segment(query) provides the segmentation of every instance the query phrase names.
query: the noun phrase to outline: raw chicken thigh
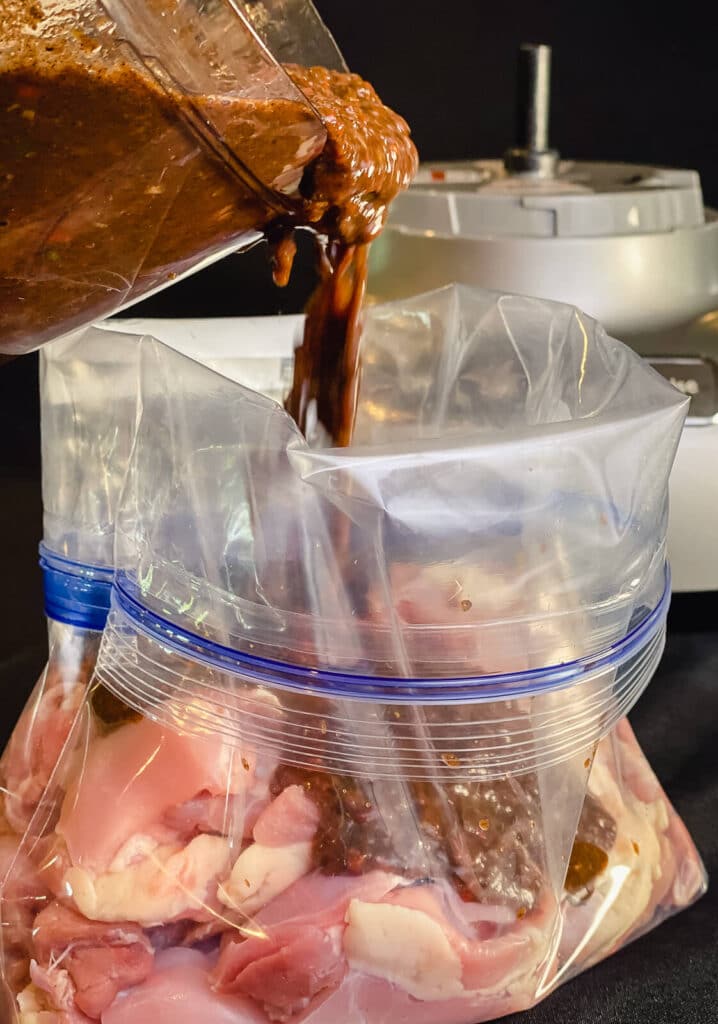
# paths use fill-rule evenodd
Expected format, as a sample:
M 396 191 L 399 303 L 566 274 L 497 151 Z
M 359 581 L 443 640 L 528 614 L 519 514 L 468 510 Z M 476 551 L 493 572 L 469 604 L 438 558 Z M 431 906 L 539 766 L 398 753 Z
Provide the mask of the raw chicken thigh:
M 42 839 L 29 834 L 4 888 L 5 974 L 21 1024 L 195 1024 L 336 1024 L 472 1024 L 527 1007 L 564 980 L 697 895 L 703 886 L 702 867 L 691 842 L 648 767 L 625 721 L 598 746 L 563 893 L 550 882 L 544 809 L 536 775 L 482 782 L 414 781 L 392 784 L 290 766 L 271 755 L 125 713 L 105 722 L 97 711 L 108 705 L 94 693 L 76 727 L 54 824 Z

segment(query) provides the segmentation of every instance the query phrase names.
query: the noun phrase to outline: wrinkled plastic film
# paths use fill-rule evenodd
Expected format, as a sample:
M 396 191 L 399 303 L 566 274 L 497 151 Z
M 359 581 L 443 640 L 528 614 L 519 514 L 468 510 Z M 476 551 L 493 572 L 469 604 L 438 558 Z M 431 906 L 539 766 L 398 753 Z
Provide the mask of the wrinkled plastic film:
M 442 680 L 431 690 L 401 685 L 349 690 L 354 678 L 343 677 L 347 690 L 322 693 L 324 681 L 290 667 L 250 666 L 209 661 L 207 653 L 184 638 L 146 626 L 121 594 L 116 594 L 115 606 L 108 619 L 98 677 L 127 704 L 170 726 L 180 721 L 186 730 L 215 730 L 228 743 L 249 741 L 255 749 L 267 749 L 300 768 L 322 765 L 329 771 L 371 777 L 400 775 L 448 779 L 497 779 L 509 772 L 533 771 L 559 764 L 596 743 L 631 708 L 652 675 L 664 647 L 665 611 L 609 664 L 588 665 L 582 674 L 557 673 L 543 682 L 545 692 L 537 692 L 532 677 L 517 679 L 515 690 L 493 690 L 493 700 L 481 694 L 481 684 L 470 678 L 444 689 Z M 416 709 L 420 710 L 421 735 L 417 735 Z
M 120 529 L 119 563 L 135 571 L 145 601 L 183 628 L 247 654 L 369 675 L 460 676 L 468 663 L 495 672 L 540 668 L 606 649 L 659 603 L 664 589 L 666 480 L 684 416 L 685 401 L 635 356 L 572 308 L 456 288 L 368 313 L 356 445 L 346 450 L 310 450 L 286 415 L 272 403 L 149 342 L 144 351 L 145 410 L 129 480 L 131 509 L 126 527 Z M 415 398 L 416 434 L 407 440 L 398 414 L 418 363 L 436 349 L 444 367 L 433 366 L 425 396 Z M 372 369 L 382 357 L 380 330 L 391 332 L 394 411 L 380 394 Z M 508 373 L 518 383 L 505 399 L 502 421 L 491 412 Z M 415 323 L 432 325 L 429 339 L 417 339 Z M 445 396 L 441 421 L 432 412 L 440 392 Z M 544 371 L 530 368 L 542 350 Z
M 561 983 L 699 896 L 706 882 L 696 850 L 650 771 L 625 722 L 587 757 L 564 763 L 562 770 L 469 785 L 478 821 L 467 814 L 462 787 L 408 779 L 364 780 L 296 770 L 250 745 L 225 744 L 211 725 L 204 734 L 139 718 L 102 688 L 92 691 L 25 841 L 3 895 L 5 975 L 21 1013 L 52 1009 L 61 993 L 92 1019 L 135 1023 L 143 1011 L 159 1015 L 180 996 L 199 1020 L 223 1007 L 229 1021 L 310 1020 L 384 1021 L 389 1008 L 428 1021 L 481 1021 L 528 1007 Z M 98 986 L 92 963 L 112 964 L 111 981 Z M 417 975 L 414 964 L 431 950 L 432 964 Z M 452 850 L 451 835 L 460 822 L 464 845 Z M 10 911 L 19 906 L 32 908 L 23 925 Z M 292 967 L 277 977 L 276 956 Z M 590 769 L 588 801 L 582 797 Z
M 109 336 L 91 329 L 82 335 L 44 348 L 40 358 L 40 399 L 42 432 L 44 536 L 40 560 L 48 625 L 49 653 L 47 666 L 29 699 L 0 762 L 5 830 L 3 876 L 21 839 L 41 803 L 43 792 L 59 759 L 94 670 L 101 634 L 109 608 L 114 565 L 115 511 L 135 429 L 138 395 L 139 338 L 126 335 Z
M 0 883 L 6 883 L 2 899 L 2 948 L 5 995 L 10 1001 L 4 1019 L 14 1020 L 17 979 L 28 975 L 27 946 L 33 919 L 47 892 L 36 878 L 31 856 L 20 849 L 24 834 L 30 851 L 52 823 L 51 780 L 58 767 L 93 674 L 109 604 L 112 577 L 115 510 L 135 428 L 138 394 L 139 338 L 120 335 L 112 337 L 92 330 L 79 337 L 45 347 L 40 357 L 40 386 L 43 462 L 44 541 L 41 551 L 46 614 L 48 618 L 48 662 L 14 729 L 0 761 Z
M 684 407 L 682 401 L 586 320 L 576 336 L 565 307 L 458 292 L 375 314 L 401 320 L 385 331 L 386 379 L 395 373 L 394 410 L 432 346 L 416 346 L 416 325 L 430 325 L 443 369 L 424 383 L 414 436 L 371 391 L 363 390 L 360 407 L 361 444 L 343 453 L 309 450 L 279 406 L 149 341 L 142 342 L 142 411 L 117 528 L 119 575 L 96 672 L 5 888 L 4 921 L 12 921 L 8 896 L 33 897 L 24 931 L 4 924 L 16 952 L 9 988 L 20 1024 L 39 1012 L 71 1012 L 107 1024 L 131 1024 L 171 1012 L 174 1024 L 213 1018 L 244 1024 L 387 1024 L 474 1024 L 529 1007 L 561 983 L 699 896 L 706 883 L 699 857 L 621 717 L 644 688 L 662 651 L 667 597 L 663 545 L 666 478 Z M 615 446 L 618 436 L 665 478 L 617 483 L 628 454 Z M 507 372 L 525 382 L 514 390 L 513 419 L 493 420 L 492 397 Z M 483 344 L 486 423 L 473 434 L 466 425 L 483 414 L 470 352 Z M 365 340 L 365 386 L 382 352 L 371 324 Z M 545 370 L 538 374 L 520 347 L 524 335 L 544 346 Z M 607 523 L 593 567 L 583 546 L 603 514 Z M 574 357 L 585 370 L 580 404 L 569 388 Z M 565 442 L 575 456 L 563 472 L 561 463 L 543 455 Z M 446 416 L 445 438 L 434 413 Z
M 196 360 L 252 390 L 263 394 L 281 405 L 291 386 L 293 375 L 293 347 L 302 340 L 305 319 L 304 315 L 283 315 L 275 317 L 214 318 L 184 321 L 156 319 L 147 320 L 130 318 L 115 319 L 98 325 L 101 329 L 126 332 L 137 335 L 149 333 L 174 349 Z
M 139 337 L 91 328 L 77 336 L 44 347 L 40 355 L 43 488 L 43 541 L 50 551 L 79 563 L 108 567 L 114 567 L 114 535 L 117 506 L 135 432 L 139 390 Z
M 0 775 L 2 779 L 2 809 L 3 833 L 14 836 L 16 845 L 29 825 L 69 735 L 75 715 L 81 705 L 94 669 L 102 632 L 75 627 L 50 620 L 48 624 L 48 662 L 31 694 L 0 761 Z M 10 847 L 9 837 L 5 849 Z
M 569 870 L 563 908 L 564 924 L 555 984 L 561 983 L 616 951 L 620 946 L 639 937 L 676 911 L 688 905 L 705 892 L 707 882 L 704 868 L 686 828 L 668 799 L 647 762 L 627 720 L 623 720 L 611 734 L 598 746 L 588 785 L 588 801 L 599 801 L 615 822 L 616 839 L 596 885 L 587 888 L 581 884 L 580 872 Z
M 47 665 L 16 726 L 0 763 L 3 776 L 4 820 L 18 838 L 27 827 L 57 761 L 94 669 L 101 633 L 106 618 L 113 572 L 115 513 L 135 431 L 138 399 L 140 338 L 91 330 L 78 337 L 47 346 L 40 356 L 40 394 L 43 472 L 44 541 L 41 550 L 48 624 L 49 656 Z

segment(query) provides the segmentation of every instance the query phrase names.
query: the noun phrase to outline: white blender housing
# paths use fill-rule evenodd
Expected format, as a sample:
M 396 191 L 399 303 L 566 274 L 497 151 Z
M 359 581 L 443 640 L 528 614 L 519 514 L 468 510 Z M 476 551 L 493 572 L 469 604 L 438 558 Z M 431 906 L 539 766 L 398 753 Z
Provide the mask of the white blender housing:
M 422 165 L 410 191 L 397 197 L 391 209 L 388 227 L 372 248 L 369 291 L 372 301 L 386 301 L 430 290 L 454 281 L 568 302 L 597 318 L 610 333 L 631 345 L 692 399 L 671 482 L 671 526 L 668 539 L 676 591 L 718 590 L 718 474 L 714 467 L 718 454 L 718 213 L 704 207 L 699 176 L 695 171 L 563 160 L 548 145 L 550 47 L 528 45 L 520 47 L 516 145 L 502 159 Z

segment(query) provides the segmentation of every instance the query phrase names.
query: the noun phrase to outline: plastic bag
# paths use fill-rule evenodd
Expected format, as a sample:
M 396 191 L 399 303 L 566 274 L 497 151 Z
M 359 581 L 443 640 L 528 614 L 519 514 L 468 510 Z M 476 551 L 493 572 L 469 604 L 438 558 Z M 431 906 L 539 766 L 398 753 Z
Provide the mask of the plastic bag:
M 89 331 L 82 337 L 45 347 L 40 357 L 40 383 L 42 428 L 44 539 L 41 550 L 48 633 L 48 662 L 23 711 L 0 761 L 0 881 L 7 880 L 3 895 L 3 970 L 12 991 L 27 972 L 27 951 L 37 902 L 45 898 L 45 889 L 36 883 L 33 862 L 19 850 L 23 834 L 27 834 L 82 704 L 93 673 L 109 605 L 114 566 L 114 529 L 117 504 L 134 434 L 138 394 L 139 338 Z M 13 1019 L 10 1008 L 2 1019 Z
M 121 318 L 100 324 L 99 328 L 139 335 L 149 335 L 239 383 L 282 404 L 291 386 L 293 378 L 294 348 L 302 339 L 305 321 L 303 315 L 278 315 L 278 316 L 163 319 Z
M 4 877 L 13 852 L 31 820 L 66 741 L 93 672 L 110 600 L 110 589 L 114 571 L 114 533 L 117 504 L 135 430 L 138 392 L 139 338 L 90 330 L 81 338 L 49 345 L 40 356 L 40 380 L 42 429 L 44 538 L 41 552 L 49 644 L 48 663 L 30 697 L 0 761 L 3 830 L 9 837 L 4 843 L 0 879 Z
M 120 553 L 144 580 L 143 599 L 176 616 L 178 624 L 233 647 L 272 657 L 308 659 L 314 667 L 354 666 L 379 675 L 462 674 L 485 629 L 514 668 L 538 668 L 602 649 L 624 636 L 631 623 L 658 604 L 665 586 L 666 480 L 681 430 L 686 402 L 639 358 L 570 306 L 464 288 L 446 288 L 406 303 L 374 308 L 367 317 L 355 442 L 347 451 L 308 448 L 289 418 L 270 403 L 196 369 L 192 362 L 145 352 L 143 440 L 132 468 L 132 506 L 120 535 Z M 419 607 L 423 589 L 438 602 L 445 591 L 452 600 L 445 613 Z M 464 568 L 466 592 L 452 597 Z M 392 611 L 412 602 L 408 620 Z M 442 637 L 440 658 L 426 657 L 435 652 L 437 632 Z M 460 615 L 460 598 L 472 604 Z
M 626 718 L 598 745 L 589 780 L 586 808 L 600 806 L 616 825 L 607 832 L 616 837 L 606 853 L 606 865 L 589 887 L 582 885 L 581 870 L 595 854 L 585 844 L 593 839 L 588 828 L 579 827 L 564 888 L 563 927 L 559 950 L 559 967 L 554 986 L 592 965 L 652 928 L 671 914 L 687 906 L 706 891 L 706 877 L 701 860 L 686 829 L 667 798 L 641 750 Z
M 40 563 L 43 570 L 46 613 L 48 617 L 49 662 L 28 701 L 0 763 L 2 831 L 20 837 L 27 828 L 64 745 L 92 674 L 109 606 L 114 566 L 115 523 L 118 503 L 134 435 L 138 401 L 140 336 L 112 331 L 109 324 L 45 347 L 40 356 L 43 477 L 43 538 Z M 200 339 L 190 346 L 196 358 L 212 360 L 235 380 L 252 374 L 253 362 L 228 351 L 208 350 Z M 13 844 L 6 842 L 3 864 L 8 865 Z M 0 879 L 6 873 L 0 864 Z
M 621 719 L 648 681 L 661 653 L 667 600 L 664 560 L 665 487 L 686 404 L 638 359 L 573 310 L 550 304 L 454 291 L 372 314 L 366 338 L 364 389 L 390 316 L 397 364 L 415 365 L 427 356 L 416 345 L 416 327 L 437 331 L 444 354 L 442 375 L 427 376 L 411 439 L 399 437 L 405 422 L 363 390 L 359 446 L 340 452 L 311 451 L 279 407 L 149 340 L 142 345 L 142 411 L 118 524 L 118 576 L 94 680 L 3 893 L 5 940 L 13 937 L 21 966 L 6 976 L 22 1024 L 44 1011 L 109 1024 L 279 1021 L 360 1024 L 472 1024 L 532 1005 L 557 983 L 697 896 L 705 883 L 700 860 Z M 524 375 L 509 416 L 497 423 L 494 396 L 518 363 Z M 21 886 L 33 894 L 30 930 L 7 922 Z M 447 429 L 435 417 L 434 392 L 442 397 Z M 470 353 L 482 367 L 480 403 Z M 647 468 L 623 478 L 632 457 Z

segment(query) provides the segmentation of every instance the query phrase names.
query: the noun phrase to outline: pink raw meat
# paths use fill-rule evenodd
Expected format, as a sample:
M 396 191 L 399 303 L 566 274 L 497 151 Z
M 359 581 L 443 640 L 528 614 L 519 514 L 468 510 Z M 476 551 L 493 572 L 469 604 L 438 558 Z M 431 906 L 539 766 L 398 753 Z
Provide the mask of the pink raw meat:
M 75 1002 L 78 1008 L 91 1018 L 99 1019 L 103 1010 L 109 1006 L 119 991 L 144 981 L 152 971 L 153 949 L 143 931 L 136 925 L 121 923 L 109 925 L 89 921 L 55 901 L 35 918 L 33 931 L 34 954 L 41 964 L 47 966 L 57 961 L 67 970 L 76 987 Z
M 663 907 L 669 908 L 688 905 L 701 890 L 705 882 L 703 867 L 689 833 L 665 794 L 640 747 L 627 719 L 623 719 L 616 728 L 613 741 L 618 752 L 620 779 L 629 802 L 636 801 L 648 805 L 660 803 L 664 809 L 665 826 L 659 834 L 660 856 L 650 907 L 650 918 Z
M 667 914 L 688 905 L 701 894 L 705 886 L 705 875 L 702 863 L 688 832 L 668 800 L 641 749 L 627 720 L 623 719 L 613 732 L 598 744 L 588 788 L 609 811 L 616 823 L 616 839 L 609 853 L 607 867 L 595 880 L 591 892 L 582 900 L 565 899 L 562 910 L 562 927 L 557 980 L 562 981 L 597 962 L 658 923 Z
M 26 706 L 12 734 L 0 764 L 0 774 L 6 790 L 5 801 L 5 815 L 12 828 L 20 835 L 25 831 L 56 765 L 86 691 L 84 684 L 68 684 L 48 668 L 35 693 Z
M 292 785 L 282 791 L 259 816 L 253 830 L 253 835 L 256 842 L 267 847 L 277 847 L 302 842 L 309 842 L 313 839 L 320 820 L 320 813 L 317 804 L 307 796 L 303 788 L 298 785 Z
M 449 626 L 442 634 L 440 659 L 444 672 L 451 663 L 462 663 L 462 672 L 491 673 L 518 671 L 529 667 L 527 653 L 518 648 L 514 634 L 498 626 L 487 625 L 521 615 L 521 595 L 500 576 L 451 562 L 421 566 L 405 563 L 393 563 L 390 572 L 391 601 L 400 622 L 411 625 Z M 382 593 L 369 593 L 367 598 L 369 618 L 384 623 L 387 619 L 386 596 Z M 406 638 L 410 660 L 424 662 L 424 654 L 420 647 L 412 648 L 413 634 L 407 630 Z
M 342 927 L 326 930 L 307 925 L 290 925 L 275 930 L 268 938 L 250 938 L 239 942 L 231 941 L 225 944 L 215 976 L 215 984 L 219 991 L 248 995 L 262 1005 L 271 1020 L 286 1021 L 308 1006 L 312 999 L 323 990 L 337 987 L 345 971 L 345 960 L 341 946 Z
M 331 1019 L 322 1008 L 334 1003 L 334 996 L 326 994 L 348 984 L 342 981 L 347 969 L 342 940 L 347 912 L 352 901 L 399 906 L 424 914 L 439 924 L 461 964 L 462 982 L 466 990 L 496 991 L 496 996 L 467 994 L 466 999 L 420 1002 L 386 981 L 372 979 L 351 983 L 352 1000 L 360 993 L 382 992 L 382 998 L 406 1004 L 407 1020 L 447 1021 L 484 1019 L 528 1005 L 534 972 L 549 952 L 551 915 L 546 907 L 520 920 L 486 907 L 486 913 L 474 913 L 475 909 L 462 903 L 448 884 L 397 885 L 398 879 L 380 871 L 361 877 L 305 876 L 258 913 L 252 924 L 266 935 L 225 941 L 214 977 L 219 991 L 240 992 L 259 1001 L 272 1021 L 309 1021 Z M 363 1017 L 339 1017 L 334 1020 L 363 1021 Z M 433 1015 L 420 1009 L 433 1006 Z M 375 1024 L 374 1013 L 366 1019 Z
M 57 831 L 65 840 L 73 864 L 98 873 L 107 870 L 117 852 L 131 836 L 148 833 L 172 808 L 186 803 L 202 793 L 219 797 L 247 786 L 254 764 L 245 758 L 246 771 L 231 755 L 231 750 L 213 737 L 181 734 L 174 729 L 144 719 L 126 725 L 107 736 L 95 740 L 90 744 L 82 771 L 64 799 Z
M 453 885 L 443 879 L 423 884 L 410 884 L 394 889 L 385 897 L 381 896 L 381 902 L 388 902 L 422 911 L 442 924 L 447 923 L 465 939 L 492 938 L 500 931 L 516 925 L 516 914 L 509 907 L 463 901 Z
M 0 836 L 0 884 L 3 883 L 17 855 L 20 844 L 18 837 L 12 834 L 4 834 Z
M 48 1006 L 54 1008 L 49 1012 L 41 1011 L 39 1015 L 42 1024 L 92 1024 L 91 1019 L 76 1007 L 74 999 L 75 992 L 73 984 L 67 971 L 58 968 L 46 969 L 33 962 L 30 969 L 30 975 L 32 983 L 39 992 L 47 997 Z
M 31 947 L 33 919 L 36 912 L 43 907 L 50 897 L 50 893 L 41 879 L 33 862 L 24 850 L 19 850 L 19 840 L 14 836 L 1 836 L 0 841 L 0 882 L 4 882 L 2 897 L 2 938 L 3 968 L 7 982 L 14 990 L 26 976 Z
M 383 896 L 379 903 L 406 907 L 424 913 L 439 924 L 455 952 L 459 955 L 463 967 L 462 982 L 467 990 L 486 990 L 501 987 L 523 967 L 530 974 L 540 955 L 540 949 L 535 949 L 537 933 L 535 927 L 539 922 L 539 915 L 534 913 L 518 922 L 514 916 L 512 927 L 505 927 L 490 938 L 467 937 L 465 927 L 457 931 L 457 916 L 449 910 L 446 888 L 443 884 L 425 884 L 400 887 Z M 539 944 L 548 953 L 548 941 Z
M 242 819 L 244 801 L 242 797 L 212 796 L 204 793 L 179 806 L 170 808 L 164 816 L 162 824 L 182 838 L 189 838 L 198 834 L 222 834 L 227 835 L 237 831 L 236 823 Z
M 59 839 L 55 833 L 51 832 L 47 835 L 33 841 L 32 858 L 37 867 L 38 874 L 49 891 L 59 898 L 65 897 L 66 891 L 63 882 L 65 873 L 71 866 L 67 850 L 63 841 Z
M 627 718 L 623 718 L 617 725 L 611 738 L 616 744 L 620 763 L 618 767 L 622 783 L 628 786 L 637 799 L 645 803 L 649 803 L 664 798 L 663 790 L 640 747 Z
M 632 798 L 646 805 L 660 803 L 664 809 L 666 824 L 660 835 L 660 868 L 653 892 L 651 912 L 664 905 L 667 909 L 685 906 L 692 902 L 705 886 L 705 875 L 703 866 L 690 834 L 668 799 L 642 750 L 628 721 L 625 717 L 617 726 L 611 738 L 605 740 L 598 750 L 612 742 L 616 751 L 617 764 L 611 762 L 611 768 L 619 775 L 625 799 L 630 802 Z
M 247 1000 L 237 996 L 219 994 L 211 989 L 208 980 L 209 959 L 197 951 L 172 949 L 157 955 L 154 973 L 145 983 L 117 997 L 112 1006 L 102 1014 L 102 1024 L 266 1024 L 266 1017 Z
M 3 893 L 3 910 L 6 910 L 9 904 L 14 904 L 30 915 L 34 914 L 42 900 L 48 896 L 48 890 L 40 877 L 37 867 L 17 838 L 11 835 L 0 836 L 0 884 L 4 884 Z
M 397 877 L 376 871 L 361 877 L 305 876 L 262 909 L 253 920 L 253 928 L 260 934 L 247 938 L 230 939 L 224 943 L 214 978 L 218 990 L 248 994 L 262 1003 L 270 1019 L 283 1020 L 305 1008 L 313 998 L 326 989 L 338 985 L 346 968 L 341 942 L 347 909 L 352 898 L 378 899 L 396 884 Z
M 106 949 L 101 947 L 74 950 L 68 955 L 67 969 L 76 986 L 75 1002 L 79 1009 L 94 1019 L 100 1019 L 102 1013 L 112 1002 L 119 992 L 143 982 L 151 972 L 152 957 L 139 943 L 131 946 Z
M 374 871 L 361 876 L 329 876 L 316 873 L 300 879 L 258 912 L 253 919 L 256 925 L 268 931 L 277 926 L 302 922 L 324 928 L 329 928 L 344 921 L 349 903 L 353 898 L 369 901 L 378 900 L 403 880 L 396 876 L 380 871 Z
M 219 796 L 203 793 L 184 804 L 170 808 L 162 821 L 180 837 L 189 838 L 199 833 L 210 833 L 249 837 L 259 816 L 269 804 L 271 799 L 269 785 L 277 763 L 276 758 L 265 753 L 256 763 L 254 757 L 244 759 L 244 764 L 249 764 L 250 769 L 244 786 L 239 793 L 226 793 Z
M 350 972 L 345 977 L 339 988 L 323 999 L 317 1000 L 307 1011 L 296 1018 L 291 1024 L 477 1024 L 527 1009 L 533 1003 L 524 993 L 493 996 L 475 996 L 427 1002 L 419 1001 L 389 982 L 382 979 Z
M 169 809 L 163 819 L 163 824 L 183 838 L 188 838 L 201 833 L 241 836 L 249 836 L 257 819 L 269 802 L 269 797 L 254 798 L 244 795 L 214 796 L 202 794 L 184 804 Z
M 704 866 L 687 828 L 673 807 L 669 802 L 669 824 L 663 838 L 663 875 L 667 883 L 665 890 L 656 892 L 656 897 L 665 908 L 680 908 L 690 905 L 705 889 L 707 883 Z

